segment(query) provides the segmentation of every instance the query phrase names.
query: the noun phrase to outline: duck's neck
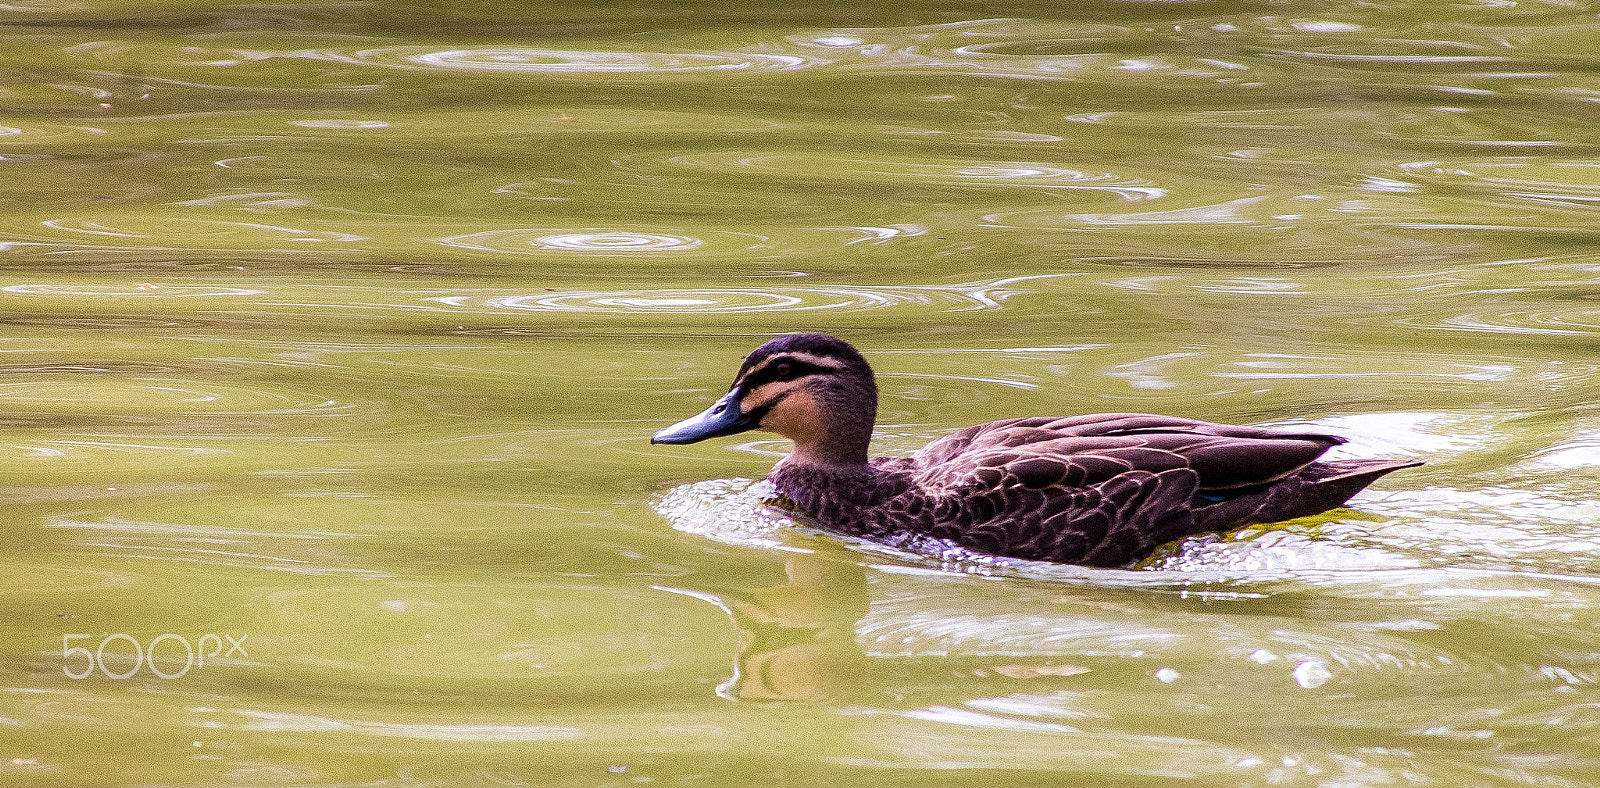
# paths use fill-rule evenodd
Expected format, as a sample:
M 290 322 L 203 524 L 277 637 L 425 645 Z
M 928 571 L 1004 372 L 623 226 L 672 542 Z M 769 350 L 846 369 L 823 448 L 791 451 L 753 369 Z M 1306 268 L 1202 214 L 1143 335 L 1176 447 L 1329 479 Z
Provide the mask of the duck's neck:
M 871 463 L 864 460 L 860 462 L 838 462 L 822 460 L 813 455 L 795 450 L 774 466 L 773 473 L 780 471 L 818 477 L 852 478 L 872 475 L 873 471 Z
M 790 453 L 783 462 L 790 465 L 838 469 L 844 473 L 867 468 L 870 433 L 864 436 L 857 436 L 835 432 L 824 432 L 807 441 L 797 441 Z

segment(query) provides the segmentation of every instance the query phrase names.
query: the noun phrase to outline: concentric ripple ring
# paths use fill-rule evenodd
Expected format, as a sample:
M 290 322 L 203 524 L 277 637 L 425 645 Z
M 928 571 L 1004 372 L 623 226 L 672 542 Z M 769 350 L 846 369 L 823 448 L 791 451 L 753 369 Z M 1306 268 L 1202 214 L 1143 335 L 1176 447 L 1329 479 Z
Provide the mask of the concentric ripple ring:
M 531 73 L 565 73 L 570 74 L 603 73 L 615 74 L 750 71 L 789 71 L 814 65 L 822 61 L 804 56 L 744 53 L 685 53 L 681 54 L 577 51 L 515 47 L 499 47 L 420 52 L 400 56 L 402 62 L 418 66 L 468 70 Z M 356 54 L 358 59 L 365 62 L 386 60 L 393 50 L 370 50 Z

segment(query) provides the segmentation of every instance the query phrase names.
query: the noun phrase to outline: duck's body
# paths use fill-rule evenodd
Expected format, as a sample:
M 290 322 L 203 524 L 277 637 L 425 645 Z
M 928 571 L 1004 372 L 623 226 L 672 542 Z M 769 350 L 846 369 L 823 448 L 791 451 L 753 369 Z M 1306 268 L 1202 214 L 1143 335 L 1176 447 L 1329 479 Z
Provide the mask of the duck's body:
M 1157 546 L 1189 535 L 1306 516 L 1336 507 L 1381 475 L 1417 462 L 1385 460 L 1314 461 L 1325 449 L 1344 441 L 1331 436 L 1287 433 L 1144 414 L 1099 414 L 1068 418 L 1031 418 L 991 422 L 939 438 L 909 458 L 875 458 L 865 466 L 843 467 L 780 463 L 768 479 L 802 512 L 829 529 L 875 540 L 900 540 L 911 534 L 945 540 L 982 553 L 1086 565 L 1117 566 L 1146 555 Z
M 1383 474 L 1421 462 L 1379 459 L 1320 462 L 1317 457 L 1344 439 L 1330 435 L 1284 432 L 1153 415 L 1128 413 L 1013 419 L 974 426 L 935 440 L 909 458 L 866 458 L 876 407 L 876 388 L 865 360 L 845 342 L 821 335 L 792 335 L 768 342 L 746 359 L 732 390 L 707 412 L 657 433 L 652 442 L 685 443 L 761 427 L 795 440 L 795 450 L 775 467 L 768 479 L 798 511 L 823 528 L 868 539 L 896 542 L 919 537 L 943 540 L 986 554 L 1111 567 L 1145 556 L 1152 548 L 1185 536 L 1305 516 L 1335 508 Z

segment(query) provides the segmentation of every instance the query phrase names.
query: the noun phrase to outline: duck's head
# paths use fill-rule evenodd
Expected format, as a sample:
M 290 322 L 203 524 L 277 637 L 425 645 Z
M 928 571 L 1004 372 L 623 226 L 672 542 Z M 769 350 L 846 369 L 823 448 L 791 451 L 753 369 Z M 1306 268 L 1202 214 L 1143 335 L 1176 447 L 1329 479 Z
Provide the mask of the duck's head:
M 758 429 L 774 432 L 795 442 L 795 448 L 788 461 L 846 465 L 865 463 L 877 407 L 877 391 L 870 366 L 857 350 L 842 340 L 821 334 L 798 334 L 777 338 L 759 347 L 745 359 L 730 390 L 706 411 L 655 433 L 651 443 L 682 444 Z

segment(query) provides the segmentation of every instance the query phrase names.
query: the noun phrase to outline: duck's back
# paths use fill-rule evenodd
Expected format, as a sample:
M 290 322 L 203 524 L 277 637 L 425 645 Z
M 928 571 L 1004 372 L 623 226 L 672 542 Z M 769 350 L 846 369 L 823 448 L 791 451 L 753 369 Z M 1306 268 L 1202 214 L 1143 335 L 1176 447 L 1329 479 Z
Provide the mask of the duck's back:
M 1179 468 L 1193 469 L 1199 477 L 1200 489 L 1208 492 L 1233 490 L 1268 483 L 1304 467 L 1344 439 L 1322 434 L 1293 433 L 1144 414 L 1117 413 L 1058 418 L 1040 417 L 996 421 L 968 428 L 932 442 L 912 457 L 925 485 L 959 489 L 1016 485 L 1038 489 L 1057 485 L 1071 487 L 1099 484 L 1126 472 L 1138 470 L 1157 472 Z
M 1121 413 L 1060 418 L 1040 417 L 990 422 L 947 435 L 918 451 L 907 465 L 913 479 L 906 501 L 907 524 L 975 550 L 1018 557 L 1100 565 L 1120 565 L 1163 543 L 1192 534 L 1304 516 L 1336 507 L 1382 474 L 1417 462 L 1388 460 L 1316 461 L 1328 449 L 1345 441 L 1337 436 L 1277 431 L 1154 415 Z

